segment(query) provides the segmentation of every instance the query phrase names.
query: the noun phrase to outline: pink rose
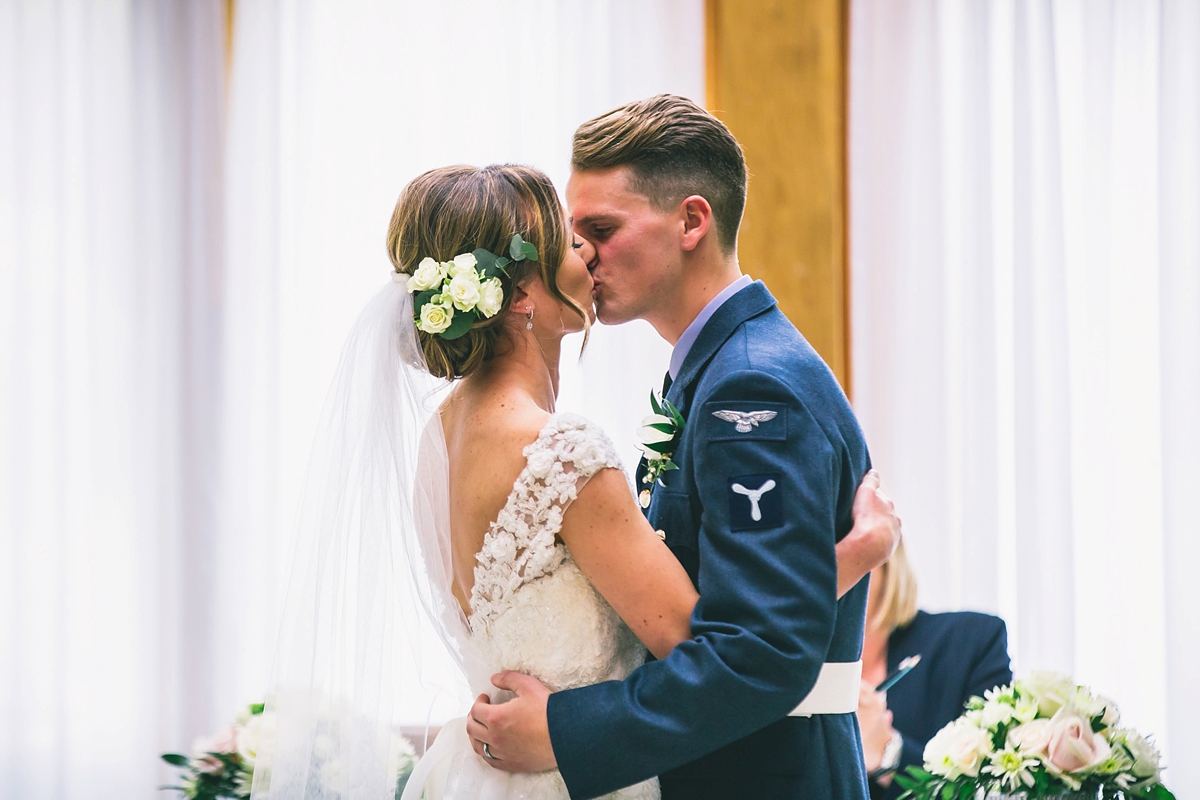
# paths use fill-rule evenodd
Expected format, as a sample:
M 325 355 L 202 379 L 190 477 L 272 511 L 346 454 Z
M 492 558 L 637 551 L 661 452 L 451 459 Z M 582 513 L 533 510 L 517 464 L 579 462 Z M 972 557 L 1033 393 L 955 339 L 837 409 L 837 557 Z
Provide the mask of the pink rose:
M 1048 746 L 1048 765 L 1057 773 L 1077 773 L 1086 771 L 1106 761 L 1111 753 L 1111 749 L 1103 735 L 1092 731 L 1090 722 L 1078 713 L 1062 709 L 1051 719 L 1051 734 Z
M 192 765 L 198 772 L 213 773 L 221 771 L 224 766 L 219 760 L 207 754 L 212 753 L 232 754 L 237 752 L 237 737 L 240 726 L 235 724 L 210 738 L 197 740 L 193 746 L 194 756 L 192 760 Z

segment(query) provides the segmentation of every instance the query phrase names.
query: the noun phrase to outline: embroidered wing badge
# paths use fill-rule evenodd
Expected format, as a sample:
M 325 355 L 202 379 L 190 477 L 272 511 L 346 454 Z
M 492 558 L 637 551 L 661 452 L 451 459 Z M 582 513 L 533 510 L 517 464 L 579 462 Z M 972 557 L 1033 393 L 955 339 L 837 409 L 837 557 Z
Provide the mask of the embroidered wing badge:
M 737 433 L 748 433 L 762 422 L 773 420 L 777 415 L 777 411 L 758 411 L 744 412 L 729 410 L 720 410 L 713 412 L 713 416 L 727 422 L 735 423 Z

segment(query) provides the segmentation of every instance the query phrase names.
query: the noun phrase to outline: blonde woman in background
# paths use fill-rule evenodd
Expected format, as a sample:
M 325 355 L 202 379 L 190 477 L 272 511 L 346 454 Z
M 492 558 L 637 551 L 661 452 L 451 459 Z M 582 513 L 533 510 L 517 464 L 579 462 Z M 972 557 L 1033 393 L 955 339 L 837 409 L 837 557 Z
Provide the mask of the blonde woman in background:
M 897 798 L 903 790 L 892 780 L 895 773 L 913 765 L 920 766 L 925 745 L 941 727 L 961 715 L 966 699 L 1012 680 L 1005 622 L 996 616 L 973 612 L 929 613 L 918 609 L 917 583 L 902 542 L 890 560 L 872 571 L 863 652 L 863 676 L 858 713 L 872 800 Z M 908 657 L 920 654 L 920 664 L 884 694 L 874 689 Z

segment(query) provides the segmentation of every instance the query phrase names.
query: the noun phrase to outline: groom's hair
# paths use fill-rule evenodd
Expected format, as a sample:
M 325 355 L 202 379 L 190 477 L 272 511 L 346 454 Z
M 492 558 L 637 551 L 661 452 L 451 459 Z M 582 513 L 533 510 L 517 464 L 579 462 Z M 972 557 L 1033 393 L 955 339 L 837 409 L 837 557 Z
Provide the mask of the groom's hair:
M 578 171 L 626 166 L 631 172 L 630 189 L 646 196 L 657 210 L 669 210 L 690 195 L 699 195 L 707 200 L 713 210 L 719 246 L 727 254 L 734 250 L 746 199 L 747 171 L 742 149 L 726 126 L 694 102 L 681 96 L 662 94 L 626 104 L 582 124 L 574 134 L 571 166 Z

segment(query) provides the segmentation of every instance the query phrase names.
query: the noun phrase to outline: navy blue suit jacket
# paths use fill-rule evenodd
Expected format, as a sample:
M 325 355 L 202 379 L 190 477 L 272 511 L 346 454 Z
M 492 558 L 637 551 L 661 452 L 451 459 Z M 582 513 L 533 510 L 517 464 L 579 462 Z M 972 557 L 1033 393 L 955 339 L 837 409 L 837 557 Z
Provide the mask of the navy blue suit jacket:
M 838 601 L 835 543 L 852 528 L 851 507 L 857 487 L 870 465 L 867 449 L 853 412 L 830 370 L 779 309 L 764 285 L 757 281 L 728 299 L 705 325 L 666 395 L 687 419 L 674 459 L 680 469 L 666 473 L 654 492 L 647 516 L 690 575 L 701 596 L 691 620 L 693 639 L 679 644 L 665 660 L 648 662 L 628 678 L 552 694 L 548 706 L 549 731 L 560 771 L 573 798 L 591 798 L 661 774 L 664 798 L 866 798 L 867 790 L 855 713 L 796 718 L 786 716 L 810 691 L 824 662 L 855 662 L 861 655 L 867 587 L 865 580 Z M 715 414 L 727 412 L 775 412 L 772 418 L 740 425 Z
M 893 632 L 888 640 L 887 665 L 889 675 L 903 659 L 920 653 L 921 663 L 887 693 L 888 708 L 893 712 L 893 726 L 903 737 L 900 771 L 911 765 L 922 766 L 924 746 L 940 729 L 963 713 L 965 702 L 972 696 L 983 696 L 986 690 L 1012 682 L 1012 675 L 1007 648 L 1006 625 L 999 617 L 973 612 L 929 613 L 920 610 L 910 624 Z M 871 798 L 896 798 L 904 791 L 893 781 L 887 789 L 871 783 Z

